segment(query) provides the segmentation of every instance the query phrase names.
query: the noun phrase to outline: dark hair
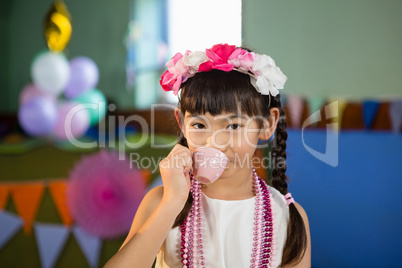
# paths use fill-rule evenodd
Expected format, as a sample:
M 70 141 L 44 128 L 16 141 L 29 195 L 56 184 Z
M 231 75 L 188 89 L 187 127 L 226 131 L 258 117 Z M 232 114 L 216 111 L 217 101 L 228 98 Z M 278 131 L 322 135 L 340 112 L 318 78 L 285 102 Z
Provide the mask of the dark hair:
M 280 96 L 261 95 L 251 84 L 249 75 L 235 71 L 225 72 L 218 70 L 212 70 L 208 72 L 201 72 L 196 74 L 185 82 L 182 86 L 179 98 L 179 107 L 183 115 L 187 112 L 194 114 L 204 114 L 207 112 L 214 116 L 223 113 L 237 113 L 240 111 L 250 116 L 255 116 L 267 118 L 270 114 L 270 109 L 276 107 L 280 112 L 280 116 L 274 136 L 273 146 L 271 152 L 274 165 L 271 178 L 266 178 L 267 182 L 271 182 L 272 186 L 284 195 L 288 193 L 287 184 L 288 179 L 286 175 L 286 146 L 287 134 L 286 129 L 287 125 L 284 116 L 284 112 L 281 106 Z M 300 262 L 305 252 L 307 244 L 307 237 L 303 220 L 294 204 L 289 204 L 289 224 L 287 230 L 287 238 L 283 252 L 282 265 Z M 193 199 L 190 192 L 188 199 L 183 209 L 179 214 L 176 219 L 173 227 L 179 226 L 185 219 L 191 208 Z M 180 131 L 178 143 L 184 146 L 188 147 L 187 141 Z M 260 119 L 259 123 L 260 129 L 262 126 L 262 122 Z

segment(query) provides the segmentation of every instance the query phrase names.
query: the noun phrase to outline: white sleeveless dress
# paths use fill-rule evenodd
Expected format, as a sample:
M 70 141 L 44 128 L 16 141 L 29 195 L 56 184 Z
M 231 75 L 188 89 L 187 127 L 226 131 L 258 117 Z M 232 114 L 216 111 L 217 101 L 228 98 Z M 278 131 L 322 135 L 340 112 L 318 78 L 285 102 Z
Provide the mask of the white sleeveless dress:
M 250 267 L 250 263 L 252 250 L 253 236 L 252 232 L 255 207 L 255 197 L 243 200 L 233 200 L 229 201 L 209 198 L 204 194 L 202 200 L 203 210 L 203 238 L 205 265 L 206 268 L 245 268 Z M 283 249 L 287 234 L 287 227 L 289 219 L 289 210 L 283 195 L 273 187 L 269 187 L 272 197 L 273 221 L 275 240 L 275 260 L 269 267 L 278 267 L 281 261 Z M 161 248 L 157 256 L 155 268 L 175 268 L 182 267 L 180 256 L 180 239 L 181 235 L 178 226 L 170 231 Z

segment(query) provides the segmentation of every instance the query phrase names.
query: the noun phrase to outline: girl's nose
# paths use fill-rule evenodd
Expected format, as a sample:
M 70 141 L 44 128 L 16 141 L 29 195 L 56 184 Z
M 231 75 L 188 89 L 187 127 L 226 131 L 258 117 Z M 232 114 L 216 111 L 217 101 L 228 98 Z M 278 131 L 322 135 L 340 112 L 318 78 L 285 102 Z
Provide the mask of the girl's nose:
M 212 133 L 212 135 L 208 136 L 207 140 L 206 141 L 206 145 L 207 147 L 211 147 L 217 149 L 221 151 L 223 151 L 228 147 L 229 143 L 228 138 L 227 138 L 225 133 Z

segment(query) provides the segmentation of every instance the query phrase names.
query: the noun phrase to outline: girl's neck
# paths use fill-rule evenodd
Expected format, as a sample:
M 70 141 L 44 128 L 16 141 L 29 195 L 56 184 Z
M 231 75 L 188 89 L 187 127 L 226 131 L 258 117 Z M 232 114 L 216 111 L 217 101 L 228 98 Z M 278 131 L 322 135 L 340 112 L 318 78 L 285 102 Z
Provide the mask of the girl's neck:
M 241 169 L 239 170 L 234 170 L 229 173 L 230 170 L 224 172 L 218 180 L 211 184 L 202 186 L 202 192 L 210 198 L 226 200 L 239 200 L 246 199 L 250 198 L 254 196 L 252 189 L 253 181 L 253 174 L 252 169 Z

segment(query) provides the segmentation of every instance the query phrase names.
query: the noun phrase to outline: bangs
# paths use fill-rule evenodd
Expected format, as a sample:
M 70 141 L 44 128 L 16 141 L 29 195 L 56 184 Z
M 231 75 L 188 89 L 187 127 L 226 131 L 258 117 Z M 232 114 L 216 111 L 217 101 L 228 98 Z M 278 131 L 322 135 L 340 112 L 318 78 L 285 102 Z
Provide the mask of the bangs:
M 192 114 L 202 114 L 209 113 L 214 116 L 224 113 L 242 114 L 246 114 L 251 117 L 254 116 L 269 116 L 269 96 L 260 94 L 251 84 L 249 75 L 235 71 L 226 72 L 218 70 L 210 70 L 212 71 L 198 73 L 183 84 L 181 91 L 179 100 L 180 108 L 183 113 L 186 111 Z

